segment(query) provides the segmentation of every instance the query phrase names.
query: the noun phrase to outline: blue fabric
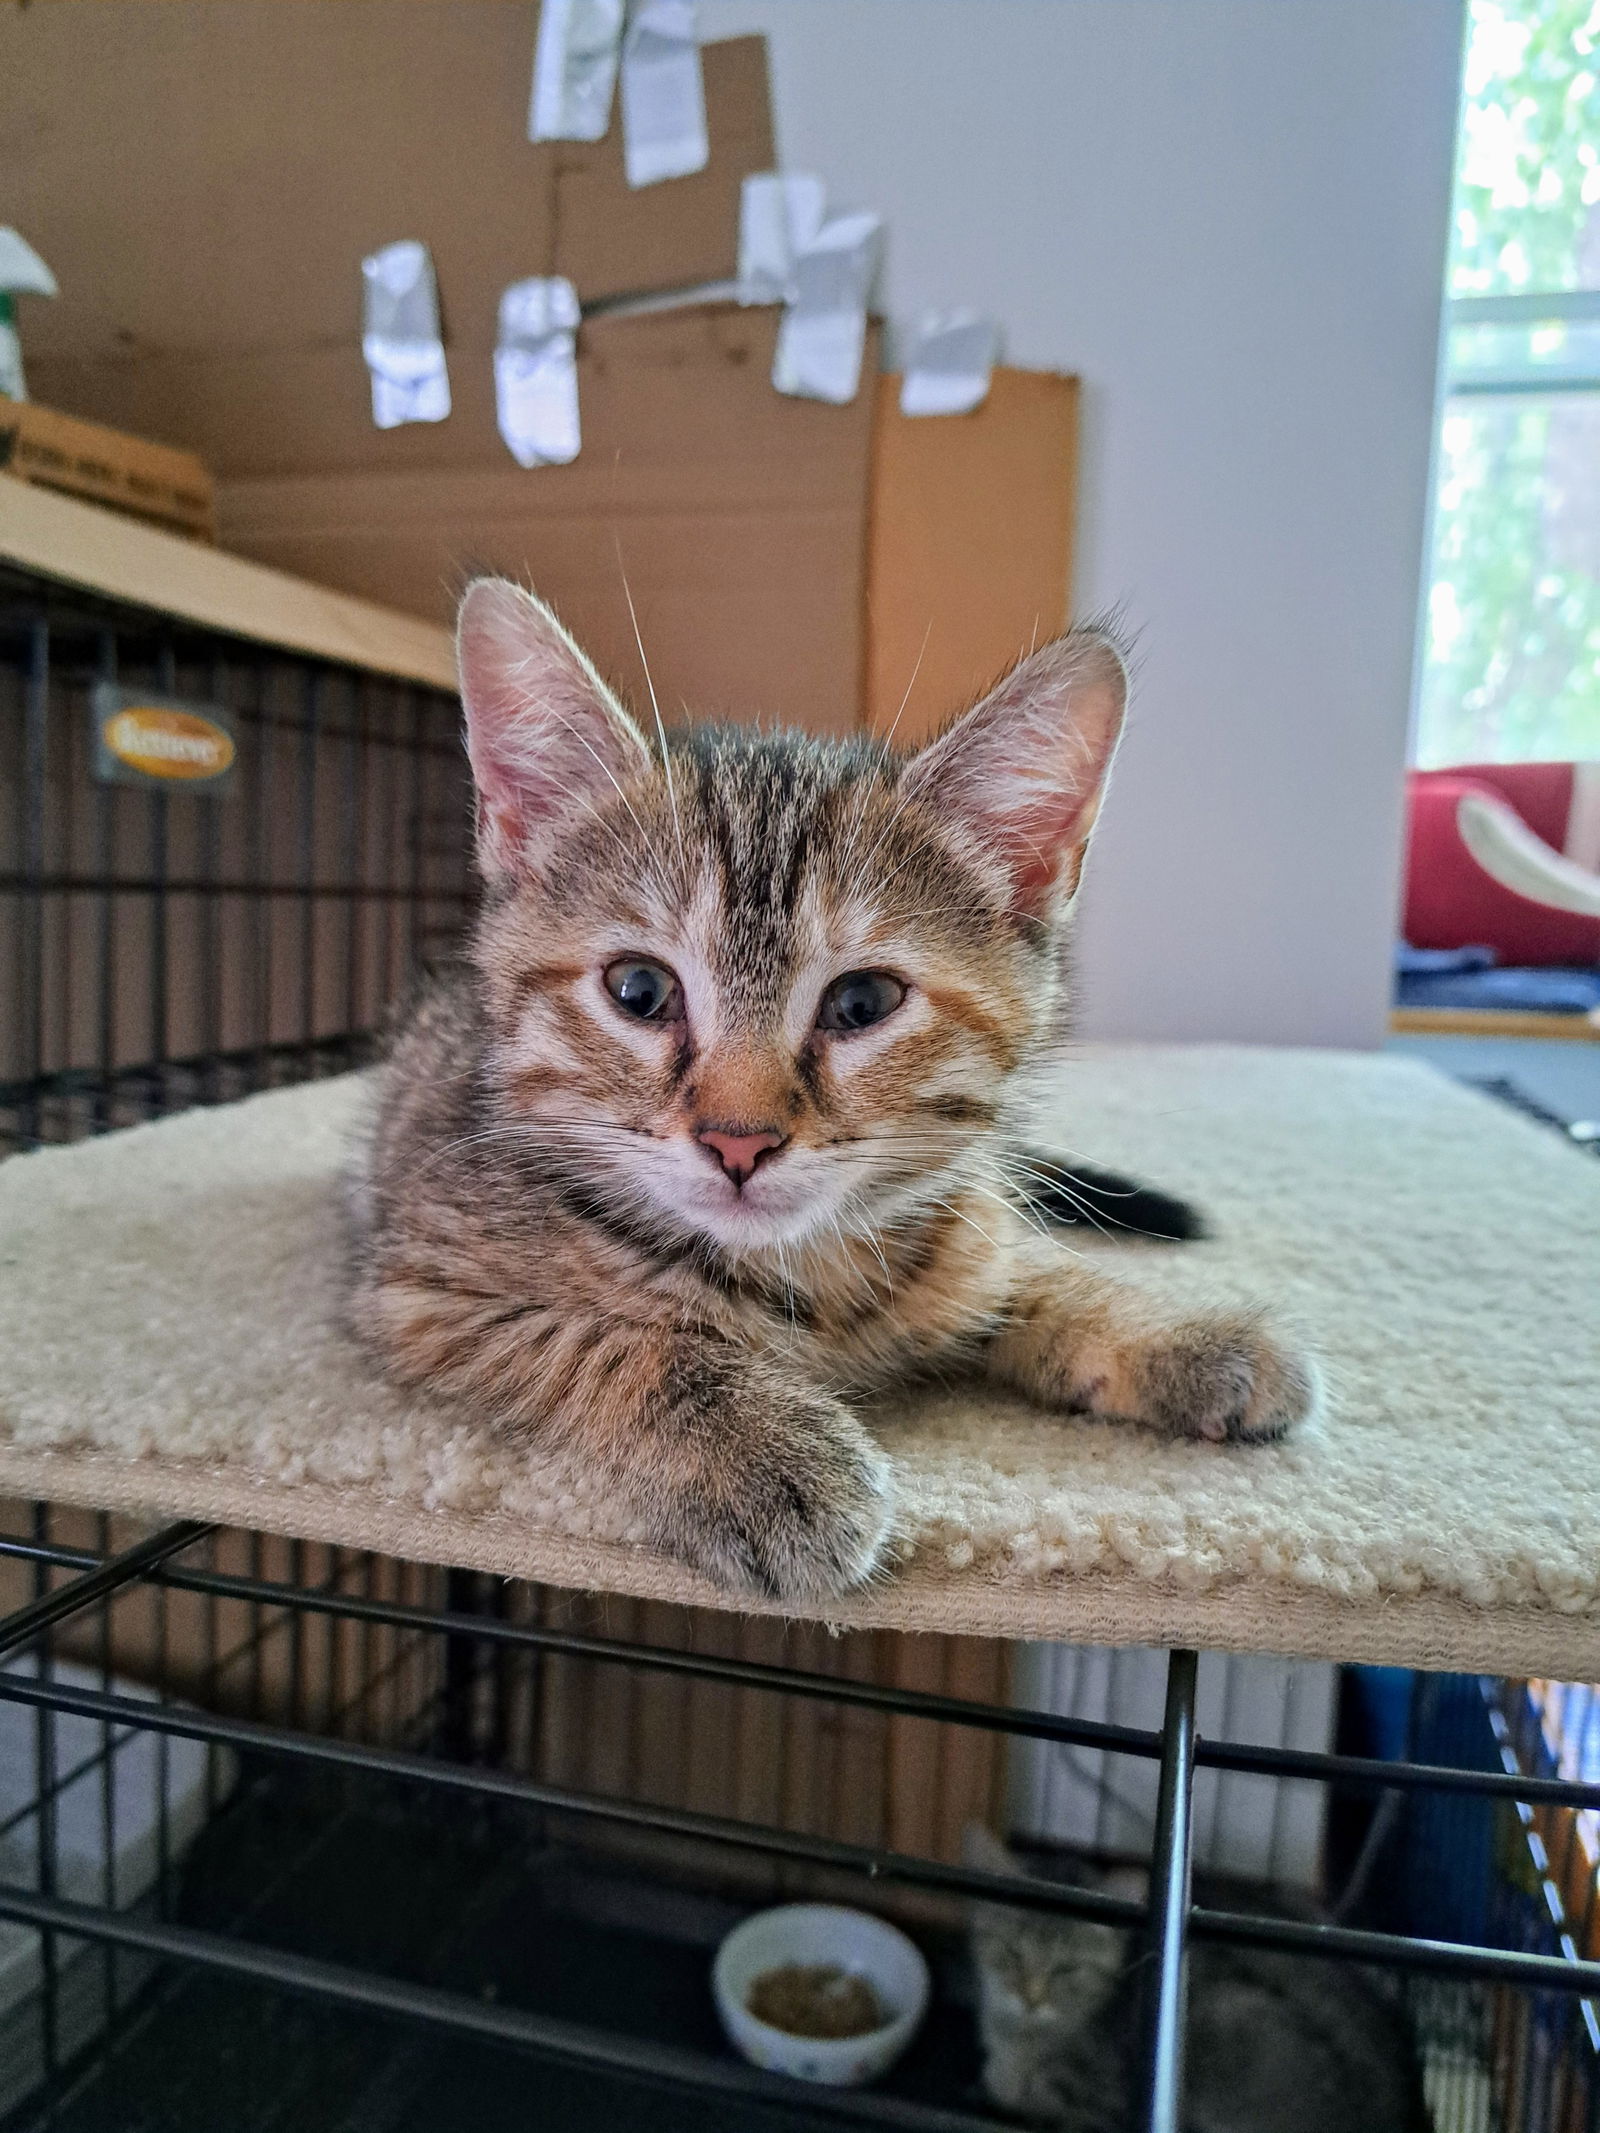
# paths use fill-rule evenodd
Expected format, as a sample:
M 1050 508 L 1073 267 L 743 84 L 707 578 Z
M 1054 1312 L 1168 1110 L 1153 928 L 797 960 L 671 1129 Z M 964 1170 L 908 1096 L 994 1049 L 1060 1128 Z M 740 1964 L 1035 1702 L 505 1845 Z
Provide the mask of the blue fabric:
M 1418 951 L 1403 946 L 1397 958 L 1396 1005 L 1403 1008 L 1440 1008 L 1583 1014 L 1600 1006 L 1600 967 L 1560 968 L 1496 968 L 1491 951 L 1477 947 L 1453 951 Z
M 1364 1728 L 1361 1751 L 1391 1761 L 1403 1760 L 1408 1756 L 1416 1675 L 1408 1669 L 1352 1664 L 1345 1673 Z
M 1403 976 L 1473 972 L 1493 967 L 1496 960 L 1495 951 L 1487 946 L 1467 946 L 1455 949 L 1416 949 L 1402 939 L 1396 947 L 1396 971 Z

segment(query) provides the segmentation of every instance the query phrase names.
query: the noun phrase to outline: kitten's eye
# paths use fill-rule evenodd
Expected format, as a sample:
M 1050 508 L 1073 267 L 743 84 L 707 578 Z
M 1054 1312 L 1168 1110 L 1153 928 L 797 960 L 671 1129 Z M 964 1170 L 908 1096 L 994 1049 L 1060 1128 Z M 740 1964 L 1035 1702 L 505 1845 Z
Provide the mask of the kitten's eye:
M 654 962 L 639 960 L 619 960 L 606 968 L 603 979 L 610 995 L 625 1012 L 641 1020 L 675 1020 L 681 1004 L 681 994 L 676 980 L 669 970 Z
M 880 971 L 859 971 L 848 973 L 834 981 L 824 993 L 817 1019 L 819 1028 L 850 1034 L 862 1030 L 882 1021 L 898 1007 L 905 997 L 906 986 L 889 973 Z

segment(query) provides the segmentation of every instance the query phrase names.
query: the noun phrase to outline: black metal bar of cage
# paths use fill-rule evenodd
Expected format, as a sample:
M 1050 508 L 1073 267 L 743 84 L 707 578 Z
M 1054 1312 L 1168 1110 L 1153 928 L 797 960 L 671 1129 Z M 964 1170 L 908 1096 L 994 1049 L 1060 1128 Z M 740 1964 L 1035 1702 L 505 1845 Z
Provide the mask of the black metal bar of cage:
M 1143 2031 L 1141 2133 L 1179 2133 L 1181 2113 L 1187 1927 L 1191 1906 L 1197 1657 L 1193 1651 L 1179 1649 L 1169 1653 L 1156 1824 L 1152 1848 Z
M 149 1056 L 155 1072 L 157 1114 L 171 1109 L 169 1084 L 164 1070 L 171 1040 L 171 921 L 170 852 L 172 825 L 170 792 L 161 788 L 148 793 L 150 871 L 154 885 L 149 896 L 150 949 L 148 978 Z M 175 696 L 178 689 L 177 655 L 170 631 L 162 631 L 156 654 L 157 686 Z
M 148 1061 L 103 1071 L 91 1068 L 72 1068 L 44 1074 L 26 1083 L 0 1083 L 0 1110 L 80 1097 L 104 1096 L 109 1102 L 126 1101 L 140 1116 L 150 1115 L 165 1092 L 192 1103 L 219 1101 L 258 1086 L 280 1065 L 296 1073 L 364 1065 L 373 1057 L 381 1040 L 378 1030 L 361 1030 L 315 1039 L 309 1046 L 298 1040 L 252 1048 L 168 1059 L 160 1068 Z
M 446 1608 L 432 1608 L 194 1568 L 168 1561 L 151 1568 L 150 1579 L 204 1596 L 336 1616 L 356 1622 L 456 1636 L 482 1644 L 588 1659 L 904 1716 L 1155 1760 L 1162 1756 L 1164 1733 L 1111 1722 L 1081 1719 L 1020 1705 L 1005 1705 L 841 1677 L 824 1676 L 762 1662 L 646 1644 Z M 1192 1749 L 1198 1767 L 1246 1775 L 1335 1783 L 1354 1791 L 1435 1792 L 1600 1811 L 1600 1781 L 1481 1769 L 1200 1737 Z M 43 1559 L 78 1570 L 101 1560 L 91 1552 L 0 1536 L 0 1558 Z
M 751 1821 L 562 1787 L 508 1771 L 175 1705 L 155 1705 L 0 1670 L 0 1699 L 160 1734 L 174 1735 L 237 1750 L 410 1782 L 445 1793 L 496 1801 L 700 1841 L 892 1884 L 913 1886 L 943 1895 L 1003 1901 L 1043 1912 L 1061 1911 L 1124 1927 L 1142 1923 L 1146 1908 L 1129 1898 L 939 1862 L 881 1848 L 808 1835 Z M 1337 1953 L 1337 1933 L 1319 1952 Z M 1600 1988 L 1599 1963 L 1590 1984 Z
M 202 812 L 197 857 L 198 978 L 200 997 L 199 1035 L 201 1053 L 206 1062 L 199 1093 L 201 1102 L 217 1103 L 221 1095 L 219 1071 L 213 1062 L 222 1048 L 221 958 L 222 954 L 221 914 L 214 886 L 220 874 L 221 840 L 218 812 L 210 807 Z M 225 706 L 229 693 L 227 665 L 220 648 L 207 661 L 209 695 L 213 702 Z
M 309 1764 L 414 1782 L 441 1792 L 492 1800 L 679 1837 L 960 1898 L 994 1901 L 1131 1928 L 1147 1923 L 1149 1909 L 1131 1898 L 1032 1878 L 998 1874 L 736 1819 L 566 1788 L 483 1765 L 471 1765 L 174 1705 L 155 1705 L 0 1671 L 0 1699 Z M 1409 1935 L 1190 1907 L 1187 1928 L 1195 1938 L 1223 1940 L 1449 1977 L 1474 1977 L 1570 1993 L 1600 1993 L 1600 1961 L 1506 1949 L 1486 1949 Z
M 41 1592 L 32 1600 L 0 1620 L 0 1658 L 10 1654 L 47 1631 L 122 1589 L 139 1581 L 148 1570 L 204 1537 L 213 1528 L 203 1521 L 179 1521 L 155 1532 L 64 1586 Z

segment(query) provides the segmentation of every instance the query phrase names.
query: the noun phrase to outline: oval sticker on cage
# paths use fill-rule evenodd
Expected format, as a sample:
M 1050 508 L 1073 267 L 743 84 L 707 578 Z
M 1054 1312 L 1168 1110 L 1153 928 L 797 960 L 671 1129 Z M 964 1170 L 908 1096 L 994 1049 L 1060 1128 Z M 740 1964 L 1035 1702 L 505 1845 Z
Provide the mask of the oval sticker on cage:
M 92 699 L 96 774 L 103 782 L 213 789 L 227 781 L 237 755 L 236 737 L 225 715 L 211 706 L 201 707 L 148 692 L 130 691 L 105 682 L 96 686 Z

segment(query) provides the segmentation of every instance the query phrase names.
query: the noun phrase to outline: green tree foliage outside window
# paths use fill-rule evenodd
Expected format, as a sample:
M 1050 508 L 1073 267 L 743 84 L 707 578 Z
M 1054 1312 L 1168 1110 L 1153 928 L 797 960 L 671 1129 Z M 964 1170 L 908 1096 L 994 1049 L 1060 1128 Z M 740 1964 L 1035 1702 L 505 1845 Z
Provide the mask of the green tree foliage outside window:
M 1496 395 L 1450 395 L 1442 424 L 1426 651 L 1416 752 L 1420 763 L 1600 757 L 1600 392 L 1541 393 L 1530 388 Z M 1600 289 L 1600 0 L 1472 0 L 1449 282 L 1453 299 Z M 1600 323 L 1566 320 L 1488 328 L 1460 323 L 1451 326 L 1451 375 L 1464 384 L 1493 340 L 1523 368 L 1591 366 L 1600 382 Z

